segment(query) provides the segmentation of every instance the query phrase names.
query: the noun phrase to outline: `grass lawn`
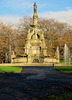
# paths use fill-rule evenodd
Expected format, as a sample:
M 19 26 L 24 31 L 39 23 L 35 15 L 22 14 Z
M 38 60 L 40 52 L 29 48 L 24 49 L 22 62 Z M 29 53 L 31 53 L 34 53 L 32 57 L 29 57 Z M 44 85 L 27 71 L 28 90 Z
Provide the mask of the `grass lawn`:
M 62 67 L 56 67 L 54 68 L 62 72 L 72 73 L 72 66 L 64 66 Z
M 64 64 L 64 60 L 60 60 L 60 64 Z M 72 65 L 72 61 L 71 59 L 71 63 Z
M 72 61 L 71 59 L 71 63 L 72 65 Z
M 0 73 L 20 73 L 22 69 L 22 67 L 10 66 L 0 66 Z
M 64 64 L 64 60 L 60 60 L 60 64 Z
M 54 96 L 56 95 L 44 96 L 39 98 L 35 98 L 32 100 L 72 100 L 72 94 L 61 94 L 63 95 Z

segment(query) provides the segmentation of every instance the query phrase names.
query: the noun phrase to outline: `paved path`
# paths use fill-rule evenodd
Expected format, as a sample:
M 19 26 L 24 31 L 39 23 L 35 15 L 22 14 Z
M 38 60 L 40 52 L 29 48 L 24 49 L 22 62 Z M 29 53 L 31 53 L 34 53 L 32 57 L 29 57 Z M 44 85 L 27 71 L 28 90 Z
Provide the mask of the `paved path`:
M 9 73 L 1 74 L 0 75 L 0 100 L 32 100 L 33 97 L 38 97 L 44 95 L 57 94 L 68 93 L 72 93 L 72 73 L 68 74 L 60 72 L 55 70 L 54 67 L 40 67 L 36 66 L 38 67 L 34 66 L 30 67 L 25 66 L 27 67 L 24 66 L 22 72 L 23 73 L 17 74 L 12 74 L 14 73 L 7 74 Z

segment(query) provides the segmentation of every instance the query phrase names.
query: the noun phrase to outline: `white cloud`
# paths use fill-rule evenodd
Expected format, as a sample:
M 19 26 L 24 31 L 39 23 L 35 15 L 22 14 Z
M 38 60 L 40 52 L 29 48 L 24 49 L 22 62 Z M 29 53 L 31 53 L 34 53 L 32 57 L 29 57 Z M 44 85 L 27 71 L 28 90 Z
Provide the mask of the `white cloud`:
M 39 13 L 38 16 L 41 17 L 51 19 L 52 18 L 57 20 L 61 22 L 65 22 L 71 25 L 72 25 L 72 10 L 68 10 L 70 11 L 66 11 L 54 12 L 49 12 Z M 14 25 L 14 29 L 15 27 L 19 22 L 21 20 L 18 20 L 22 18 L 23 17 L 14 16 L 16 17 L 8 16 L 2 16 L 4 17 L 0 17 L 0 22 L 1 20 L 4 24 L 8 25 L 11 24 L 9 25 Z
M 64 11 L 54 12 L 50 11 L 52 12 L 48 11 L 50 12 L 39 13 L 39 17 L 47 18 L 51 19 L 52 18 L 57 20 L 61 22 L 65 22 L 71 25 L 72 25 L 72 10 L 67 10 L 69 11 Z
M 14 27 L 12 28 L 16 28 L 16 25 L 20 22 L 20 18 L 22 17 L 14 16 L 16 17 L 6 16 L 2 16 L 4 17 L 0 17 L 0 22 L 2 22 L 6 25 L 10 25 Z

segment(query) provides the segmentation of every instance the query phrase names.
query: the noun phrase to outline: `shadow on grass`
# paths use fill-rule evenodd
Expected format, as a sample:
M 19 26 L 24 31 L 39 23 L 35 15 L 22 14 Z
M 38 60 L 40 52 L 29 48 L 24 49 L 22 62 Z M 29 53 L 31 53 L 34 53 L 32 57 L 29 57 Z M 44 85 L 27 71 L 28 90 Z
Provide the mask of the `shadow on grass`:
M 58 71 L 70 73 L 72 73 L 72 66 L 62 66 L 60 67 L 53 67 Z
M 35 98 L 32 100 L 72 100 L 72 93 L 70 94 L 68 94 L 56 95 L 44 96 L 39 98 Z

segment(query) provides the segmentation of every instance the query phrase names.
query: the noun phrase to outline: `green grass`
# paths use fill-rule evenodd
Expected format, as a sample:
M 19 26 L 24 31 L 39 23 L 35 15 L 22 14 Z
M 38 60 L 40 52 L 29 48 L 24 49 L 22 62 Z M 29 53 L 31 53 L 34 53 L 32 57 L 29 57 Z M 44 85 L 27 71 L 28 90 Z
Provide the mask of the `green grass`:
M 71 59 L 71 63 L 72 65 L 72 61 Z
M 64 64 L 64 60 L 60 60 L 60 64 Z M 70 64 L 72 64 L 72 59 L 71 62 Z
M 0 66 L 0 73 L 20 73 L 22 69 L 22 67 L 10 66 Z
M 54 68 L 62 72 L 72 73 L 72 66 L 63 66 L 61 67 L 56 67 Z
M 60 64 L 64 64 L 64 60 L 60 60 Z
M 32 100 L 72 100 L 72 93 L 70 94 L 65 94 L 54 96 L 56 95 L 44 96 L 39 98 L 35 98 Z

